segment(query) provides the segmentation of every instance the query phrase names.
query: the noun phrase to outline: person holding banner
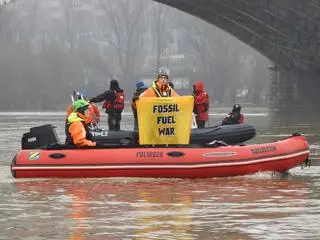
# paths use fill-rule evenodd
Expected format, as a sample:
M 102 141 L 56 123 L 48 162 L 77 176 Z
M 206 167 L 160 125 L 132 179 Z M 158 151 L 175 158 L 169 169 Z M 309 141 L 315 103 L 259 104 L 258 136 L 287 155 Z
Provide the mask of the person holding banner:
M 194 100 L 193 96 L 179 96 L 169 84 L 169 70 L 165 68 L 160 68 L 154 81 L 151 88 L 149 88 L 141 94 L 138 101 L 136 102 L 137 106 L 139 129 L 139 139 L 138 141 L 140 145 L 149 144 L 164 144 L 168 145 L 183 144 L 189 144 L 190 138 L 190 124 L 192 121 L 192 112 Z
M 205 90 L 204 89 L 204 85 L 201 80 L 197 80 L 194 84 L 193 86 L 194 102 L 194 107 L 193 111 L 196 116 L 196 123 L 199 129 L 200 128 L 205 128 L 205 124 L 208 119 L 209 101 L 209 97 Z
M 153 83 L 152 86 L 145 91 L 139 96 L 141 97 L 172 97 L 179 96 L 175 91 L 174 89 L 170 87 L 169 82 L 169 70 L 166 68 L 159 68 L 158 72 L 157 73 L 156 78 Z
M 136 104 L 137 104 L 139 131 L 139 138 L 137 142 L 141 145 L 148 144 L 156 145 L 159 144 L 171 145 L 180 144 L 189 144 L 190 140 L 190 124 L 192 120 L 192 113 L 194 100 L 193 96 L 179 96 L 175 97 L 140 97 Z

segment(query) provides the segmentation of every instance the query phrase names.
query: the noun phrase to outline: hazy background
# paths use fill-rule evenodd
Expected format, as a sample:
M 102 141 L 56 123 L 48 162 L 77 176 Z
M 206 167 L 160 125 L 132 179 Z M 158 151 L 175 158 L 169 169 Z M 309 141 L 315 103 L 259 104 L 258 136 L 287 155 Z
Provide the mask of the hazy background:
M 73 89 L 83 91 L 90 97 L 100 93 L 108 87 L 110 79 L 117 78 L 124 89 L 128 100 L 132 94 L 136 81 L 142 79 L 149 83 L 154 76 L 157 68 L 162 65 L 170 68 L 172 80 L 180 94 L 191 94 L 193 82 L 198 79 L 203 80 L 212 101 L 223 103 L 244 102 L 258 104 L 264 104 L 268 95 L 269 73 L 267 68 L 270 63 L 266 58 L 228 34 L 201 20 L 169 7 L 147 0 L 17 0 L 0 7 L 0 110 L 63 110 L 70 101 L 70 95 Z
M 227 107 L 211 104 L 209 126 L 217 124 L 230 109 L 230 104 L 236 101 L 257 104 L 244 109 L 246 120 L 257 128 L 257 136 L 248 143 L 273 142 L 297 132 L 303 133 L 308 139 L 310 146 L 310 160 L 320 162 L 320 125 L 318 117 L 311 123 L 311 116 L 303 116 L 301 121 L 292 125 L 284 118 L 277 124 L 270 124 L 268 110 L 265 106 L 269 83 L 268 60 L 226 33 L 200 20 L 171 8 L 146 0 L 16 0 L 3 6 L 4 0 L 0 1 L 0 215 L 0 239 L 85 239 L 89 240 L 122 239 L 277 239 L 320 239 L 319 221 L 320 203 L 320 182 L 319 167 L 295 168 L 286 175 L 267 173 L 248 176 L 217 179 L 69 179 L 14 179 L 11 175 L 9 164 L 18 150 L 22 134 L 34 126 L 48 124 L 57 126 L 58 135 L 64 140 L 65 108 L 70 102 L 70 95 L 74 89 L 85 91 L 89 97 L 99 93 L 108 86 L 111 78 L 118 78 L 129 100 L 137 80 L 142 79 L 150 83 L 158 66 L 167 66 L 171 69 L 172 80 L 180 94 L 190 94 L 192 83 L 199 78 L 204 81 L 212 102 L 227 103 Z M 129 131 L 133 128 L 133 117 L 129 109 L 123 113 L 121 128 Z M 106 115 L 102 114 L 101 124 L 106 126 Z

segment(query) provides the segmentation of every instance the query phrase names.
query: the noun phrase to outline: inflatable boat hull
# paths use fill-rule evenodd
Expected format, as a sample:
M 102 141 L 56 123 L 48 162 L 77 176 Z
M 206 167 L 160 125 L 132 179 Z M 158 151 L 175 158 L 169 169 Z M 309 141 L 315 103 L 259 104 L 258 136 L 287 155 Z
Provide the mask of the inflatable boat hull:
M 51 178 L 55 177 L 72 178 L 107 177 L 150 177 L 173 178 L 201 178 L 234 176 L 252 174 L 262 171 L 285 172 L 290 169 L 293 168 L 307 160 L 309 155 L 309 147 L 306 139 L 302 136 L 293 136 L 276 142 L 243 146 L 233 146 L 199 147 L 191 145 L 172 147 L 123 147 L 123 146 L 98 149 L 55 149 L 47 150 L 43 149 L 31 150 L 21 150 L 12 161 L 11 168 L 13 176 L 17 178 Z

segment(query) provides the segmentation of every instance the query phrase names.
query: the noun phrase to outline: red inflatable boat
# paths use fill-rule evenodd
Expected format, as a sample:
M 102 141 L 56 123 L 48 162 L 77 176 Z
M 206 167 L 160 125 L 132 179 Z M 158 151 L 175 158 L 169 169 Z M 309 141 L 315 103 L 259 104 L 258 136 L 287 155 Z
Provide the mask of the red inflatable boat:
M 225 146 L 218 144 L 214 144 L 210 146 L 195 146 L 191 145 L 171 147 L 173 146 L 158 147 L 136 146 L 110 146 L 106 148 L 74 149 L 64 149 L 63 147 L 52 149 L 43 149 L 21 150 L 14 158 L 11 165 L 12 175 L 17 178 L 50 178 L 54 177 L 73 178 L 106 177 L 152 177 L 175 178 L 199 178 L 222 177 L 253 174 L 261 171 L 284 172 L 301 164 L 308 160 L 309 152 L 309 148 L 306 138 L 297 134 L 276 142 L 242 146 Z

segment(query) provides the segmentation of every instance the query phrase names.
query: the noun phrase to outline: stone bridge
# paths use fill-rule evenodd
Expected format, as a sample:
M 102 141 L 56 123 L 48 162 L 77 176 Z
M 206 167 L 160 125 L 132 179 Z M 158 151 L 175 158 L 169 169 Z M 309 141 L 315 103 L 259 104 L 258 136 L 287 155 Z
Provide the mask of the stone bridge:
M 318 92 L 320 88 L 320 49 L 320 0 L 154 0 L 154 1 L 165 4 L 198 17 L 228 32 L 241 41 L 252 47 L 271 60 L 275 64 L 269 68 L 271 76 L 270 95 L 269 100 L 271 109 L 275 112 L 287 113 L 293 110 L 296 112 L 298 107 L 302 110 L 312 110 L 318 99 Z

